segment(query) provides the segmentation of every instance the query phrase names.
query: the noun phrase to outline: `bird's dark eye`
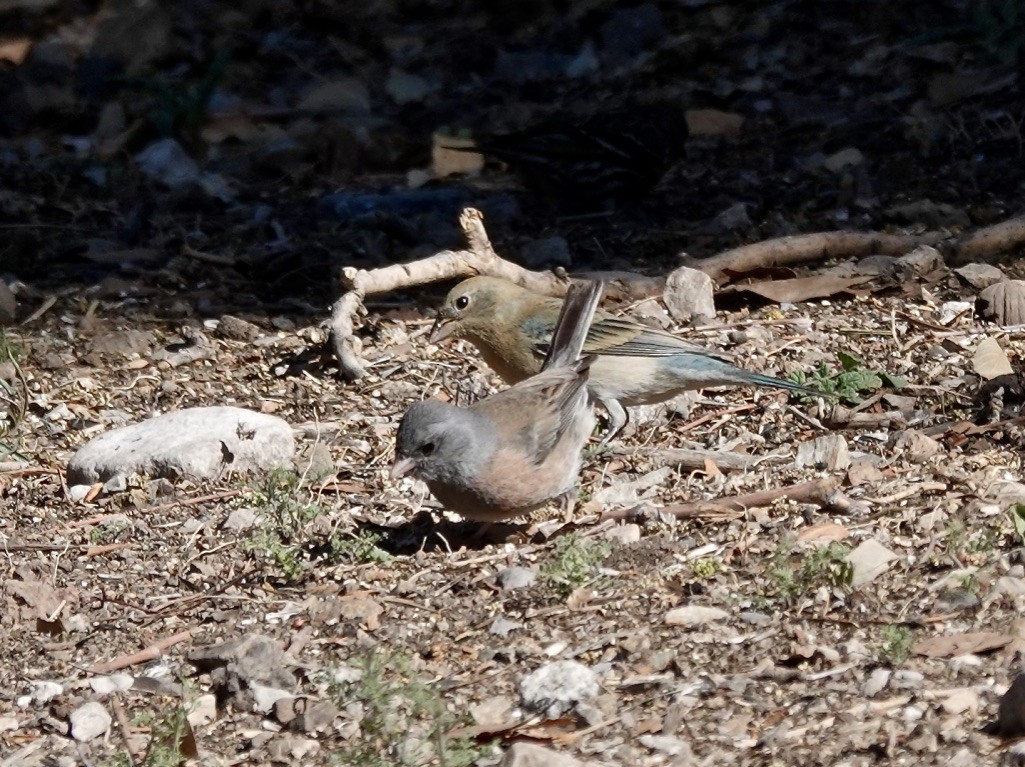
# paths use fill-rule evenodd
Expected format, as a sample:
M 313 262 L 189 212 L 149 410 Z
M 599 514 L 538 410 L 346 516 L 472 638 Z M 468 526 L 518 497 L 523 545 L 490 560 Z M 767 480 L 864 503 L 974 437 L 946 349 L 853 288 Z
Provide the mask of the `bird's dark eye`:
M 432 454 L 435 450 L 437 446 L 432 442 L 430 442 L 425 444 L 421 447 L 420 451 L 423 456 L 428 456 Z
M 470 302 L 470 298 L 466 295 L 462 295 L 457 298 L 455 302 L 455 307 L 459 310 L 466 309 Z

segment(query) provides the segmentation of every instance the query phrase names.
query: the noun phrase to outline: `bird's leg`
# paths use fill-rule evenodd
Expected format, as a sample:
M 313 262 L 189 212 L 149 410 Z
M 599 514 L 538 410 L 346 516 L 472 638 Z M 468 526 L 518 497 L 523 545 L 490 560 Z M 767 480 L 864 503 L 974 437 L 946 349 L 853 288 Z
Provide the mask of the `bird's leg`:
M 563 522 L 568 525 L 572 522 L 576 504 L 576 495 L 572 492 L 568 492 L 561 497 L 560 502 L 562 508 Z
M 605 448 L 611 440 L 617 436 L 629 423 L 629 416 L 625 408 L 615 399 L 600 400 L 608 415 L 608 424 L 606 432 L 599 444 L 599 448 Z

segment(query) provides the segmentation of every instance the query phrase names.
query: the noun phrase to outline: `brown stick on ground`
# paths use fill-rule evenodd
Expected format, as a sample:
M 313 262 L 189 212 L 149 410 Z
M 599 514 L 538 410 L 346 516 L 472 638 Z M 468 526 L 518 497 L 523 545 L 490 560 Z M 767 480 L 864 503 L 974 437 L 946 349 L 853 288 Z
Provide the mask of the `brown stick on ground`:
M 897 235 L 841 231 L 837 232 L 824 232 L 776 238 L 735 248 L 705 259 L 688 259 L 686 265 L 704 272 L 720 285 L 728 281 L 728 272 L 747 272 L 759 268 L 810 263 L 833 257 L 860 257 L 873 254 L 902 255 L 921 244 L 933 244 L 943 239 L 942 233 L 931 232 L 920 235 Z
M 735 518 L 748 509 L 767 506 L 780 499 L 784 499 L 827 507 L 836 504 L 843 508 L 842 495 L 838 493 L 842 478 L 830 476 L 781 488 L 761 491 L 708 501 L 699 501 L 662 506 L 662 512 L 670 514 L 679 519 L 688 518 L 718 518 L 727 520 Z M 611 510 L 602 514 L 599 523 L 609 519 L 629 519 L 637 513 L 637 508 Z
M 106 662 L 93 665 L 89 670 L 93 673 L 102 674 L 128 667 L 160 658 L 166 650 L 181 642 L 189 640 L 198 629 L 192 628 L 156 642 L 143 650 L 133 654 L 123 655 Z
M 363 270 L 350 267 L 343 268 L 342 279 L 348 289 L 334 305 L 329 323 L 333 349 L 339 361 L 341 375 L 349 381 L 365 376 L 366 371 L 360 358 L 353 326 L 354 317 L 362 310 L 364 296 L 443 280 L 482 274 L 504 278 L 536 292 L 559 296 L 565 293 L 569 282 L 551 273 L 532 272 L 499 257 L 492 246 L 483 225 L 483 215 L 475 209 L 467 208 L 461 214 L 460 223 L 469 246 L 469 250 L 443 251 L 422 260 L 370 270 Z

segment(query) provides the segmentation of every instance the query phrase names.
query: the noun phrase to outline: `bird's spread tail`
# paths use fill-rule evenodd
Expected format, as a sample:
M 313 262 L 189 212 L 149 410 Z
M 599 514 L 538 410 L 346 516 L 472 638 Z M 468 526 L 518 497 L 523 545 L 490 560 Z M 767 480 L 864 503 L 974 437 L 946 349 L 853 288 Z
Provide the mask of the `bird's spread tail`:
M 603 290 L 603 283 L 599 281 L 573 282 L 569 288 L 563 303 L 553 336 L 550 348 L 541 369 L 546 370 L 571 365 L 580 357 L 586 337 Z

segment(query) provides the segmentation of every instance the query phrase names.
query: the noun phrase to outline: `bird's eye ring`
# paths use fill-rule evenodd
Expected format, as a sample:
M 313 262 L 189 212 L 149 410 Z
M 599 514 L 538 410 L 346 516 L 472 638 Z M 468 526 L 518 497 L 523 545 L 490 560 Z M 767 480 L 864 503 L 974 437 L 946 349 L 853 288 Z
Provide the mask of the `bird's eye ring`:
M 457 298 L 455 302 L 456 309 L 462 310 L 468 307 L 470 300 L 468 295 L 462 295 Z

